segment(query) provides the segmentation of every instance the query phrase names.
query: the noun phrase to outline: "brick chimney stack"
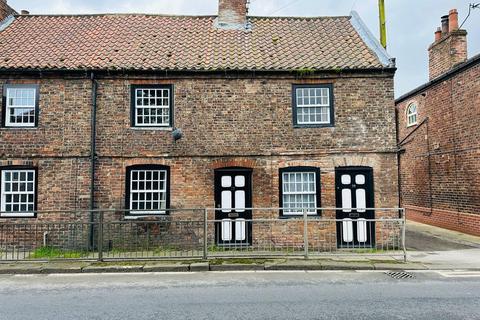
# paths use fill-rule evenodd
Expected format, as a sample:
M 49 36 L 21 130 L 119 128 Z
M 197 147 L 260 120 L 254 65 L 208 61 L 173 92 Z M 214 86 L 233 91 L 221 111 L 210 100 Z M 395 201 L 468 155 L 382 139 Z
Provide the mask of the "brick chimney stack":
M 7 4 L 7 0 L 0 0 L 0 23 L 6 18 L 11 15 L 13 14 L 17 14 L 17 12 Z
M 247 0 L 219 0 L 218 17 L 216 24 L 217 28 L 232 29 L 245 29 L 247 22 Z
M 467 31 L 459 29 L 458 20 L 458 13 L 456 9 L 451 9 L 448 15 L 441 17 L 441 28 L 438 28 L 435 34 L 435 42 L 429 46 L 429 79 L 431 80 L 439 76 L 452 69 L 454 66 L 467 60 Z

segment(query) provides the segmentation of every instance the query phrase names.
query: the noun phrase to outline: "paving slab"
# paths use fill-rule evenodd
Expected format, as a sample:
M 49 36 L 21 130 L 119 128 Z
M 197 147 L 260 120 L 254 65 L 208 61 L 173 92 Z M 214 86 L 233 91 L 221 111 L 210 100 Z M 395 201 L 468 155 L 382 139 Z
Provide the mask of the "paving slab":
M 76 263 L 73 262 L 69 263 L 48 263 L 42 264 L 41 269 L 41 273 L 50 274 L 55 274 L 76 273 L 81 273 L 83 268 L 90 266 L 90 264 L 88 263 Z
M 211 264 L 210 266 L 210 270 L 213 271 L 251 271 L 264 270 L 264 264 L 234 264 L 224 263 L 222 264 Z
M 87 273 L 114 273 L 135 272 L 143 272 L 143 265 L 91 265 L 82 269 L 82 272 Z
M 192 272 L 198 272 L 209 271 L 209 263 L 207 262 L 200 262 L 196 263 L 191 263 L 189 269 Z
M 37 274 L 41 273 L 42 269 L 42 265 L 37 263 L 38 264 L 15 263 L 17 264 L 0 264 L 0 274 Z
M 324 270 L 373 270 L 374 268 L 373 264 L 368 262 L 355 262 L 333 261 L 322 261 L 321 264 L 321 269 Z
M 148 263 L 143 266 L 143 272 L 188 272 L 189 270 L 189 266 L 188 264 L 184 264 L 178 263 L 179 264 L 171 263 L 167 264 L 163 263 Z
M 376 270 L 426 270 L 428 269 L 425 265 L 416 263 L 400 263 L 396 264 L 386 263 L 373 263 L 375 271 Z
M 269 262 L 265 263 L 265 270 L 321 270 L 322 268 L 321 264 L 319 260 L 289 260 L 282 262 Z

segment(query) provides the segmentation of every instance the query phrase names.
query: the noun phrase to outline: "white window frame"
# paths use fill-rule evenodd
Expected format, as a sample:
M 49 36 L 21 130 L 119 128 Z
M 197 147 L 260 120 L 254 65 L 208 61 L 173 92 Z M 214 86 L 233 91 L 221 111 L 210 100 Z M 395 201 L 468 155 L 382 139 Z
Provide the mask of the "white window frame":
M 294 99 L 295 108 L 294 109 L 295 125 L 302 126 L 333 126 L 333 112 L 332 85 L 295 85 L 294 88 L 295 92 Z M 312 110 L 316 108 L 324 109 L 324 110 L 327 115 L 327 120 L 313 121 L 301 119 L 300 112 L 302 110 Z M 306 102 L 304 101 L 307 96 L 309 101 L 312 97 L 315 101 L 314 103 Z M 314 90 L 314 96 L 310 95 L 310 90 Z M 320 90 L 320 95 L 316 96 L 317 90 Z M 317 97 L 321 101 L 317 104 Z M 304 94 L 308 92 L 308 96 Z M 323 111 L 319 114 L 325 113 Z M 303 95 L 300 95 L 301 91 Z
M 407 106 L 406 113 L 407 127 L 411 127 L 412 126 L 417 125 L 418 121 L 418 104 L 415 102 L 410 102 Z M 411 112 L 411 108 L 414 107 L 415 107 L 415 111 L 413 112 Z M 414 118 L 416 120 L 412 121 L 410 120 Z
M 36 170 L 32 169 L 21 169 L 9 168 L 7 169 L 1 169 L 0 201 L 1 202 L 0 211 L 2 212 L 1 217 L 34 217 L 36 208 Z M 21 173 L 25 173 L 26 180 L 18 182 L 20 183 L 26 183 L 24 191 L 17 190 L 17 191 L 10 190 L 6 192 L 6 183 L 9 182 L 14 182 L 12 177 L 7 182 L 6 178 L 7 173 L 10 173 L 11 177 L 16 172 L 20 177 Z M 19 205 L 21 210 L 21 205 L 24 204 L 27 206 L 25 211 L 15 211 L 12 209 L 7 211 L 6 205 L 7 207 L 6 199 L 7 195 L 13 196 L 18 195 L 20 199 L 22 195 L 26 195 L 27 199 L 27 202 L 21 202 L 23 201 L 15 202 L 14 203 L 12 199 L 11 205 Z M 33 174 L 33 181 L 28 181 L 28 176 L 29 172 Z M 32 191 L 28 191 L 28 183 L 33 183 Z M 33 196 L 33 201 L 28 201 L 29 196 Z M 32 205 L 33 210 L 28 210 L 28 205 Z
M 169 180 L 168 170 L 164 169 L 146 168 L 133 168 L 129 170 L 129 213 L 132 215 L 151 215 L 166 214 L 168 209 L 168 194 L 169 190 L 168 186 Z M 138 178 L 142 172 L 145 177 L 143 181 L 144 183 L 147 182 L 146 177 L 148 172 L 152 174 L 152 179 L 148 180 L 153 184 L 153 173 L 157 172 L 159 177 L 158 181 L 158 189 L 148 189 L 140 189 L 137 185 L 137 189 L 133 189 L 133 182 L 141 182 L 139 178 L 134 181 L 133 174 L 137 173 Z M 143 209 L 133 209 L 133 205 L 134 201 L 133 196 L 135 193 L 139 195 L 144 193 L 144 205 L 148 201 L 151 203 L 152 209 L 145 209 L 146 205 Z M 155 200 L 159 203 L 158 209 L 153 209 L 153 194 L 151 200 L 146 200 L 147 193 L 158 193 L 158 200 Z M 165 178 L 164 179 L 163 187 L 161 189 L 162 173 Z M 161 200 L 161 196 L 162 192 L 164 195 L 164 201 Z M 163 209 L 161 205 L 163 201 L 166 205 Z M 138 195 L 137 201 L 138 203 L 140 198 Z
M 134 91 L 133 97 L 134 101 L 133 104 L 134 108 L 133 121 L 135 127 L 147 127 L 172 128 L 173 118 L 173 101 L 172 97 L 173 87 L 169 85 L 163 86 L 159 85 L 157 86 L 135 86 L 133 91 Z M 159 117 L 158 112 L 162 112 L 163 110 L 167 110 L 168 114 L 168 121 L 165 123 L 139 123 L 138 118 L 140 109 L 144 112 L 148 109 L 150 113 L 154 109 L 156 114 L 155 117 Z M 155 100 L 160 99 L 168 99 L 168 105 L 139 105 L 138 100 L 144 98 L 137 96 L 139 92 L 144 90 L 155 91 Z M 157 97 L 157 91 L 167 92 L 167 96 Z M 145 119 L 145 115 L 141 116 Z M 151 120 L 152 115 L 149 115 Z
M 4 117 L 5 119 L 5 127 L 36 127 L 37 120 L 38 96 L 38 85 L 9 85 L 4 85 L 5 105 L 4 109 L 5 113 Z M 11 90 L 29 90 L 33 91 L 33 105 L 11 105 Z M 33 113 L 33 122 L 11 122 L 10 115 L 10 110 L 14 109 L 32 109 Z
M 317 172 L 308 170 L 302 171 L 293 170 L 291 171 L 287 170 L 282 173 L 282 186 L 281 184 L 282 192 L 282 202 L 283 210 L 282 214 L 285 216 L 299 216 L 303 215 L 303 210 L 297 211 L 293 211 L 296 209 L 288 210 L 286 206 L 285 196 L 296 195 L 314 195 L 314 207 L 307 210 L 307 215 L 317 215 L 317 205 L 318 201 L 317 196 L 318 195 L 317 188 Z M 303 174 L 313 174 L 313 191 L 286 191 L 285 184 L 286 180 L 286 176 L 296 175 L 299 174 L 302 180 L 298 183 L 302 184 L 304 183 L 303 178 Z

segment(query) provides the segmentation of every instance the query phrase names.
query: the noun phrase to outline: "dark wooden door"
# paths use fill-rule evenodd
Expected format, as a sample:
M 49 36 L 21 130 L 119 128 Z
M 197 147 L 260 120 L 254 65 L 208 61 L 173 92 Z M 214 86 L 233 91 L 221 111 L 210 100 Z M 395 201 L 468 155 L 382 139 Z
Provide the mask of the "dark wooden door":
M 216 209 L 215 220 L 217 220 L 215 227 L 216 243 L 219 245 L 233 246 L 240 245 L 250 245 L 252 242 L 252 211 L 247 209 L 252 207 L 252 170 L 241 168 L 227 168 L 225 169 L 219 169 L 215 171 L 215 199 Z
M 336 169 L 335 186 L 336 184 L 336 208 L 343 208 L 336 211 L 336 218 L 343 220 L 337 223 L 337 243 L 338 247 L 343 248 L 372 247 L 375 242 L 375 222 L 365 220 L 375 218 L 375 214 L 374 210 L 366 210 L 366 208 L 373 208 L 374 204 L 373 172 L 372 168 L 364 167 L 341 167 Z

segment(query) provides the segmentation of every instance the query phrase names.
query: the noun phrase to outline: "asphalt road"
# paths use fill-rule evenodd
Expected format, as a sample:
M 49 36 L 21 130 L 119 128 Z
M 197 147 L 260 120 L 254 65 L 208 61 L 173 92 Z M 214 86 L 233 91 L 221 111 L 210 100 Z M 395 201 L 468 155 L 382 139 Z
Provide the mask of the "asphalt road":
M 446 277 L 438 273 L 430 272 L 415 273 L 415 279 L 395 280 L 381 272 L 340 272 L 266 272 L 147 274 L 107 274 L 0 276 L 0 319 L 10 320 L 23 319 L 139 319 L 347 319 L 480 319 L 480 274 L 457 275 Z

